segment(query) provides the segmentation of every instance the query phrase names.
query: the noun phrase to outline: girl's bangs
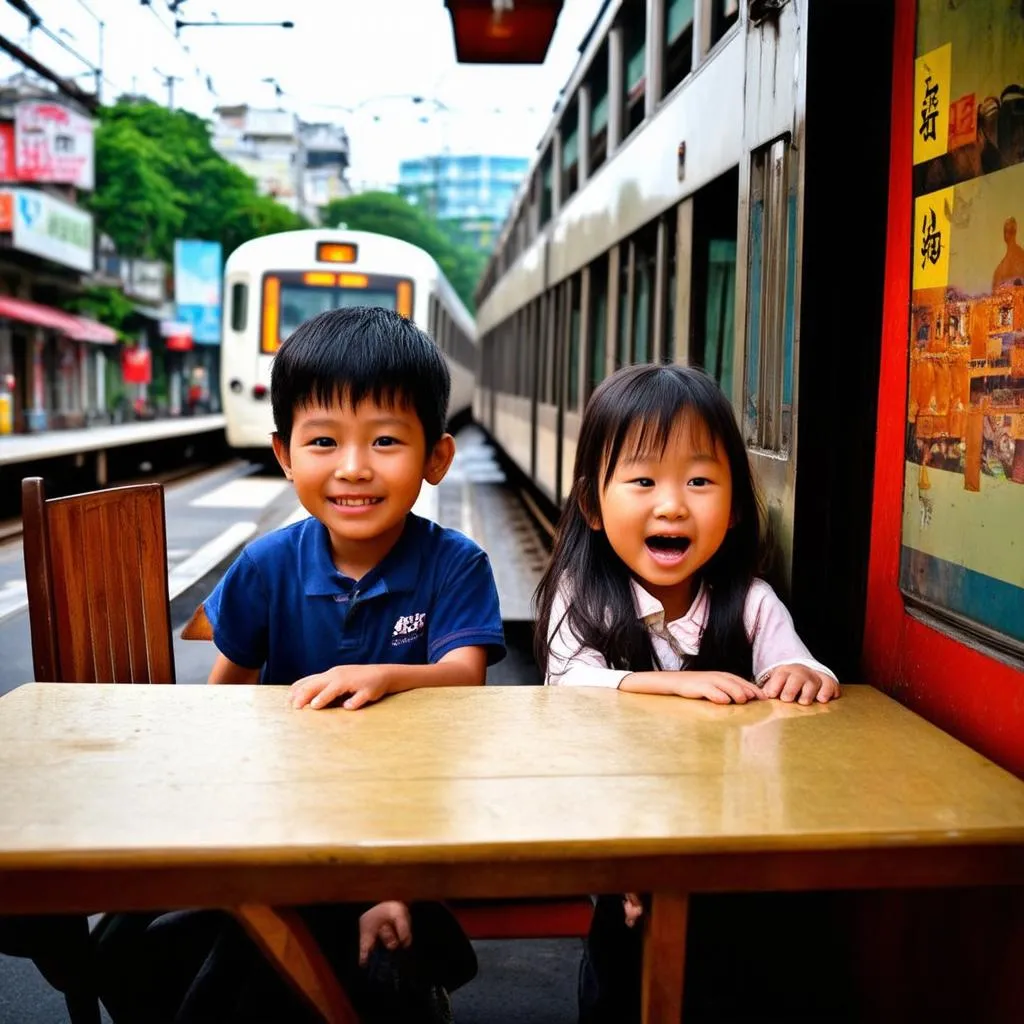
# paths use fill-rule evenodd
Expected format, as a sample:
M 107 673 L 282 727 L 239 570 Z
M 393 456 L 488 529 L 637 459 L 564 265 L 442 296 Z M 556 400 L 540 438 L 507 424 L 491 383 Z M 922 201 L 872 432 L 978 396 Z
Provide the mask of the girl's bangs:
M 697 451 L 714 452 L 722 438 L 714 426 L 716 410 L 703 408 L 698 396 L 681 386 L 679 378 L 665 374 L 647 382 L 636 382 L 642 385 L 634 395 L 628 396 L 616 407 L 615 421 L 608 432 L 609 442 L 606 447 L 603 486 L 607 486 L 621 458 L 638 462 L 662 457 L 672 436 L 684 430 L 691 447 Z

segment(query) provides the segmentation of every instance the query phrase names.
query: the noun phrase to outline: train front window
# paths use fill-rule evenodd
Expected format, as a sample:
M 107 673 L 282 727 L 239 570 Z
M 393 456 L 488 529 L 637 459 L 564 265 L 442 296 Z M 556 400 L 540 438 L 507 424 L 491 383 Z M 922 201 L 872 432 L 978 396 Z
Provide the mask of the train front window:
M 395 310 L 406 316 L 412 316 L 412 286 L 409 281 L 388 276 L 322 272 L 312 272 L 281 272 L 267 275 L 264 280 L 261 349 L 264 354 L 272 354 L 297 327 L 312 317 L 329 310 L 366 306 Z

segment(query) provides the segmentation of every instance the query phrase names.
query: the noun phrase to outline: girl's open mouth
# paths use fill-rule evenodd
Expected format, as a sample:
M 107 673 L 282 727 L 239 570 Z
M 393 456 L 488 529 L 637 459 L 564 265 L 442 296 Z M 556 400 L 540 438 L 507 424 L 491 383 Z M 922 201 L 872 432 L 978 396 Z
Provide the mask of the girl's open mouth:
M 651 536 L 646 539 L 645 544 L 649 553 L 655 560 L 664 564 L 674 564 L 681 561 L 691 543 L 690 538 L 681 536 Z

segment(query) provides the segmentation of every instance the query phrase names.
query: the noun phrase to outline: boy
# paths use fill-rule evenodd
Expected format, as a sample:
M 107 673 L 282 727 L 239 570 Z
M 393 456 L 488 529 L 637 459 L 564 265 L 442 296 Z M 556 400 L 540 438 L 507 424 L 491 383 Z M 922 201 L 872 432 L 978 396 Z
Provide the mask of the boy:
M 209 683 L 291 683 L 295 707 L 323 707 L 345 693 L 344 707 L 353 710 L 388 694 L 424 686 L 483 684 L 487 665 L 504 655 L 503 635 L 495 587 L 486 554 L 468 538 L 410 514 L 424 480 L 437 485 L 454 459 L 454 439 L 443 431 L 451 380 L 443 357 L 430 338 L 406 319 L 382 308 L 359 308 L 328 311 L 302 324 L 280 348 L 273 365 L 271 394 L 276 431 L 272 438 L 275 455 L 311 518 L 264 536 L 246 548 L 204 605 L 219 653 Z
M 496 588 L 486 555 L 471 539 L 411 514 L 424 480 L 438 485 L 454 458 L 454 439 L 443 430 L 451 383 L 444 357 L 429 336 L 398 314 L 378 308 L 360 307 L 327 311 L 303 323 L 281 346 L 273 363 L 271 393 L 275 427 L 273 451 L 310 518 L 261 537 L 246 547 L 204 604 L 219 654 L 208 682 L 290 684 L 294 708 L 324 708 L 340 697 L 349 711 L 418 686 L 483 685 L 487 666 L 505 655 Z M 377 944 L 391 951 L 410 946 L 418 919 L 432 933 L 421 954 L 426 963 L 434 953 L 441 967 L 430 974 L 444 974 L 444 957 L 472 961 L 472 947 L 438 905 L 423 904 L 412 909 L 392 900 L 364 911 L 348 906 L 308 908 L 307 920 L 347 984 L 359 987 L 349 968 L 368 963 Z M 231 956 L 219 952 L 200 974 L 200 986 L 213 994 L 190 992 L 186 1006 L 223 1005 L 225 988 L 238 988 L 239 972 L 224 967 L 238 958 L 238 942 L 233 940 Z M 454 948 L 442 953 L 444 939 Z

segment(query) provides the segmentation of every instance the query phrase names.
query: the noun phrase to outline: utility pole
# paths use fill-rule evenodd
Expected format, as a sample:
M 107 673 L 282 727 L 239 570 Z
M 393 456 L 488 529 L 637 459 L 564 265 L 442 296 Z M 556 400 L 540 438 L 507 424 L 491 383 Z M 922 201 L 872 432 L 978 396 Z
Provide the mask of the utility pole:
M 174 111 L 174 83 L 184 81 L 184 78 L 177 76 L 165 74 L 157 68 L 154 67 L 154 71 L 163 79 L 164 86 L 168 89 L 167 110 Z

